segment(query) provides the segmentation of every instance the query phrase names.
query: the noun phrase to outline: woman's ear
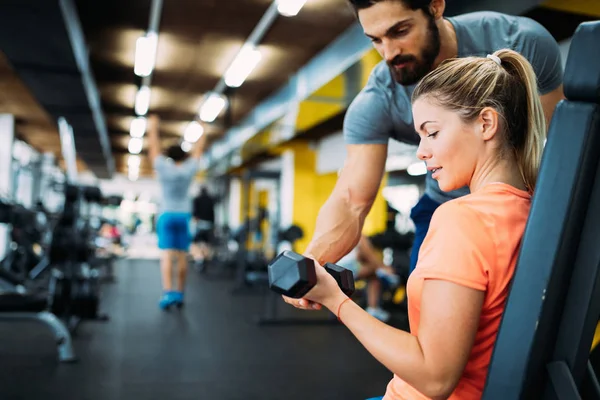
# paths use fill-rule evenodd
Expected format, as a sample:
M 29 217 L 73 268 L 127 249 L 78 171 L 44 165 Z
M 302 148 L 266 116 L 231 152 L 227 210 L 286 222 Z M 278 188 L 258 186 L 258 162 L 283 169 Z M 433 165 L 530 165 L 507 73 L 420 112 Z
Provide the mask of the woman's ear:
M 498 130 L 499 126 L 499 116 L 497 111 L 493 108 L 489 107 L 485 107 L 479 114 L 478 122 L 480 126 L 480 131 L 482 138 L 486 141 L 490 140 L 494 138 Z

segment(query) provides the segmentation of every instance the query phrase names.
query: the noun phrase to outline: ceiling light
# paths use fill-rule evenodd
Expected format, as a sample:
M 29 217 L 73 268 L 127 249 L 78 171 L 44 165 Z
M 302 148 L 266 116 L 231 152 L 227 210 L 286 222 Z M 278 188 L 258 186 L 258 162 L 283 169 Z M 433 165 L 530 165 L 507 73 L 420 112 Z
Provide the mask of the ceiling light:
M 187 141 L 183 141 L 181 145 L 181 149 L 185 152 L 187 153 L 188 152 L 192 149 L 192 145 L 191 143 Z
M 142 86 L 138 91 L 136 95 L 135 102 L 135 110 L 136 114 L 141 116 L 145 115 L 148 111 L 150 102 L 150 88 L 147 86 Z
M 143 142 L 141 138 L 132 137 L 129 141 L 128 150 L 131 154 L 140 154 L 143 147 Z
M 184 140 L 191 143 L 195 143 L 202 136 L 204 132 L 204 129 L 202 125 L 196 121 L 192 121 L 187 125 L 185 130 L 184 133 Z
M 277 7 L 280 14 L 284 16 L 289 17 L 297 15 L 306 2 L 306 0 L 277 0 Z
M 134 168 L 138 168 L 138 170 L 141 163 L 141 159 L 140 156 L 136 155 L 129 155 L 128 160 L 128 166 L 130 169 Z
M 199 115 L 201 120 L 209 123 L 214 121 L 223 109 L 226 103 L 224 97 L 216 93 L 211 93 L 206 100 L 202 105 L 200 109 Z
M 130 133 L 131 137 L 136 138 L 140 138 L 144 136 L 146 129 L 147 125 L 147 121 L 145 117 L 138 117 L 134 119 L 133 119 L 130 126 Z
M 156 58 L 157 38 L 156 33 L 148 33 L 148 34 L 137 39 L 136 43 L 135 56 L 134 73 L 139 76 L 144 77 L 149 76 L 152 72 L 154 68 Z
M 139 177 L 139 171 L 129 171 L 128 176 L 129 180 L 134 181 L 136 181 Z
M 424 162 L 418 162 L 412 164 L 408 166 L 407 171 L 408 174 L 412 176 L 416 176 L 425 175 L 427 172 L 427 168 Z
M 244 45 L 224 75 L 225 84 L 230 87 L 240 87 L 261 59 L 261 53 L 255 46 L 249 45 Z

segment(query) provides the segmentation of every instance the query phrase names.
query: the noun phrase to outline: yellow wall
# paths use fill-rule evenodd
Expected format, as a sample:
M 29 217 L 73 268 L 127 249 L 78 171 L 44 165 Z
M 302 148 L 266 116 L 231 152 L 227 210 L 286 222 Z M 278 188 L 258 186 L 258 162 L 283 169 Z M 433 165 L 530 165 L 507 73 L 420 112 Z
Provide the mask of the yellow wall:
M 294 151 L 294 194 L 293 215 L 292 219 L 293 223 L 301 227 L 304 232 L 304 237 L 297 242 L 295 250 L 303 253 L 315 229 L 316 215 L 318 208 L 314 201 L 315 185 L 315 176 L 316 156 L 315 151 L 311 150 L 306 142 L 295 142 L 290 144 L 290 148 Z
M 361 79 L 362 88 L 366 85 L 369 77 L 373 68 L 383 59 L 375 49 L 371 49 L 362 57 L 360 61 L 362 74 Z
M 387 204 L 382 194 L 382 191 L 386 184 L 387 180 L 387 173 L 383 178 L 375 201 L 365 221 L 363 229 L 363 235 L 370 236 L 379 233 L 384 232 L 386 228 L 387 214 Z
M 332 80 L 316 91 L 307 99 L 299 103 L 298 110 L 298 114 L 296 120 L 296 132 L 302 132 L 309 129 L 326 120 L 340 113 L 344 109 L 345 83 L 345 76 L 341 74 L 332 79 Z M 325 100 L 318 99 L 323 97 Z
M 541 4 L 545 7 L 572 13 L 588 15 L 598 17 L 600 17 L 600 1 L 596 0 L 547 0 Z

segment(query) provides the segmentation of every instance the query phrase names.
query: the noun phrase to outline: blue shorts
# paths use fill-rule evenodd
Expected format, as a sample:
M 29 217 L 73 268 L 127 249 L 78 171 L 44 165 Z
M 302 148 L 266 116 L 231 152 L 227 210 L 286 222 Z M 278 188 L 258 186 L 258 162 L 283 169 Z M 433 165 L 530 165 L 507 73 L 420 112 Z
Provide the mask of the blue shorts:
M 428 195 L 424 195 L 413 208 L 410 215 L 415 225 L 415 236 L 412 249 L 409 270 L 409 275 L 414 270 L 417 264 L 419 251 L 428 231 L 431 219 L 435 211 L 441 204 L 433 200 Z
M 157 223 L 156 229 L 158 237 L 158 245 L 160 249 L 167 250 L 173 250 L 188 251 L 191 243 L 191 237 L 189 225 L 191 217 L 190 213 L 185 213 L 165 212 L 159 216 Z

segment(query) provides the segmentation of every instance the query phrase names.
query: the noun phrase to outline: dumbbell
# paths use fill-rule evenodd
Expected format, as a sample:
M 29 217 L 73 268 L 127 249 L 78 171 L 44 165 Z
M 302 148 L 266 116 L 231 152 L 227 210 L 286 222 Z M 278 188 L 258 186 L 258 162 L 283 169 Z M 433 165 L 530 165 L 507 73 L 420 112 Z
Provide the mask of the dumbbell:
M 292 251 L 286 250 L 276 257 L 268 266 L 269 285 L 270 289 L 280 294 L 293 298 L 301 298 L 313 288 L 317 282 L 314 260 L 303 256 Z M 333 276 L 342 290 L 347 296 L 351 296 L 355 289 L 352 271 L 331 263 L 327 263 L 323 266 L 329 274 Z

